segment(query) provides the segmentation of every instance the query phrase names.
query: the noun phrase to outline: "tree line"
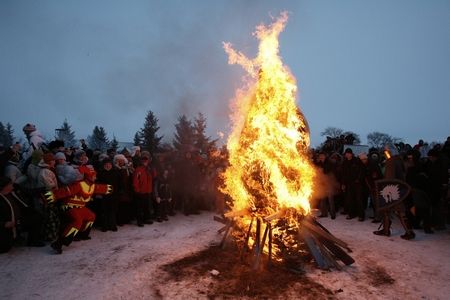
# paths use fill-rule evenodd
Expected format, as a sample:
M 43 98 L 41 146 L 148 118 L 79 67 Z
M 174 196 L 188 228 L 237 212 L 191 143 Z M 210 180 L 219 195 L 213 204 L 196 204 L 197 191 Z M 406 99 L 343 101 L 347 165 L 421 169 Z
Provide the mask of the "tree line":
M 171 145 L 167 143 L 162 143 L 163 136 L 158 135 L 159 128 L 158 123 L 158 119 L 150 109 L 146 115 L 143 126 L 134 134 L 133 145 L 140 146 L 142 150 L 146 150 L 151 153 L 155 153 L 172 147 L 180 151 L 197 151 L 201 154 L 207 154 L 211 149 L 216 147 L 217 139 L 213 139 L 206 134 L 207 120 L 205 116 L 200 112 L 191 120 L 185 115 L 179 116 L 175 125 L 175 133 Z M 104 151 L 108 149 L 112 149 L 117 150 L 119 143 L 114 135 L 110 140 L 104 127 L 96 125 L 91 133 L 86 139 L 86 143 L 89 148 Z M 55 130 L 55 140 L 63 141 L 66 147 L 75 147 L 79 145 L 75 132 L 66 118 L 62 125 Z M 14 135 L 14 131 L 10 123 L 4 124 L 0 121 L 0 144 L 4 147 L 10 147 L 14 142 L 18 140 Z

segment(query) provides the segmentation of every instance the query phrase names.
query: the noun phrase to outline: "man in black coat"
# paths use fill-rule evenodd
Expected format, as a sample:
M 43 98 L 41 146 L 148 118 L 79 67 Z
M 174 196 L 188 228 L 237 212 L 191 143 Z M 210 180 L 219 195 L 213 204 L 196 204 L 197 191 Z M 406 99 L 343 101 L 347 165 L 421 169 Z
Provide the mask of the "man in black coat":
M 360 160 L 354 157 L 353 152 L 350 148 L 347 148 L 344 153 L 344 161 L 342 167 L 342 188 L 345 193 L 345 209 L 348 213 L 347 219 L 352 219 L 358 217 L 358 221 L 364 221 L 365 215 L 362 197 L 362 191 L 364 180 L 365 174 L 363 166 Z

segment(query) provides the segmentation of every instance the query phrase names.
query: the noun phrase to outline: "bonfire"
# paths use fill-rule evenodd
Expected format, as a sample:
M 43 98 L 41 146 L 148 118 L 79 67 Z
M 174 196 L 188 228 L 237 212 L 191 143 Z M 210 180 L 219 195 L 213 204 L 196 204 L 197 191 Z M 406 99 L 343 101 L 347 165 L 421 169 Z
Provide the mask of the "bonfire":
M 225 233 L 223 246 L 230 235 L 241 245 L 241 254 L 253 253 L 255 267 L 259 267 L 262 254 L 267 255 L 270 264 L 272 260 L 287 262 L 293 266 L 300 260 L 304 261 L 308 256 L 312 256 L 321 268 L 339 267 L 335 259 L 341 259 L 346 265 L 354 262 L 340 247 L 348 249 L 347 245 L 334 237 L 311 216 L 310 200 L 314 189 L 315 170 L 309 156 L 310 141 L 308 124 L 302 112 L 296 104 L 297 86 L 294 76 L 283 63 L 279 54 L 279 36 L 285 27 L 288 17 L 287 13 L 282 13 L 270 26 L 258 25 L 254 34 L 259 41 L 259 52 L 253 60 L 233 49 L 232 44 L 224 43 L 224 48 L 228 55 L 230 64 L 237 64 L 243 67 L 247 74 L 244 78 L 244 86 L 238 90 L 232 104 L 232 130 L 227 143 L 229 154 L 229 165 L 222 175 L 224 184 L 221 190 L 231 198 L 229 205 L 231 210 L 217 220 L 227 225 L 222 229 Z

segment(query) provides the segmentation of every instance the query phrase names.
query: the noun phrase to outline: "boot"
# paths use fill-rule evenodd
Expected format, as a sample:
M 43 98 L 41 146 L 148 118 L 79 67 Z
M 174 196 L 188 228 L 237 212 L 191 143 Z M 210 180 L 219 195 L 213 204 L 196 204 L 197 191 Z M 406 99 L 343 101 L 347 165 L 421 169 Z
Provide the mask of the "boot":
M 60 239 L 58 238 L 55 242 L 51 243 L 51 246 L 52 248 L 55 252 L 55 254 L 62 254 L 63 250 L 62 249 L 62 243 Z
M 89 236 L 91 229 L 91 227 L 88 227 L 87 229 L 83 231 L 78 233 L 77 236 L 80 240 L 89 240 L 92 238 Z
M 403 214 L 399 209 L 397 212 L 397 216 L 398 216 L 401 222 L 401 223 L 405 230 L 405 234 L 401 235 L 401 238 L 406 240 L 410 240 L 415 238 L 415 234 L 405 214 Z
M 373 232 L 375 235 L 379 235 L 390 236 L 391 234 L 390 227 L 392 222 L 391 221 L 388 217 L 389 216 L 385 215 L 382 222 L 379 227 L 378 230 Z
M 401 238 L 407 240 L 411 240 L 415 238 L 415 233 L 412 231 L 409 231 L 405 232 L 405 234 L 401 235 Z

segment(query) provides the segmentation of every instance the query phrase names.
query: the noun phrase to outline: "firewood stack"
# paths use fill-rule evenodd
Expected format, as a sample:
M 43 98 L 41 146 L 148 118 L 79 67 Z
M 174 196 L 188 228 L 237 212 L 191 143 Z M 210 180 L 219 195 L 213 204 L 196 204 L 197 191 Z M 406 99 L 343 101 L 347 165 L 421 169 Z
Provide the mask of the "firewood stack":
M 249 259 L 254 269 L 260 269 L 262 260 L 266 260 L 269 267 L 276 261 L 283 262 L 287 268 L 295 272 L 302 272 L 304 263 L 312 258 L 319 269 L 327 270 L 334 268 L 340 270 L 342 269 L 341 263 L 348 266 L 354 263 L 354 259 L 345 252 L 352 252 L 347 244 L 334 236 L 311 215 L 297 215 L 293 209 L 285 209 L 266 217 L 254 216 L 249 211 L 233 212 L 227 213 L 221 216 L 214 216 L 215 220 L 224 224 L 218 233 L 224 233 L 220 246 L 224 249 L 233 237 L 240 249 L 240 256 L 242 260 Z M 250 223 L 246 229 L 239 225 L 238 217 L 252 215 Z

